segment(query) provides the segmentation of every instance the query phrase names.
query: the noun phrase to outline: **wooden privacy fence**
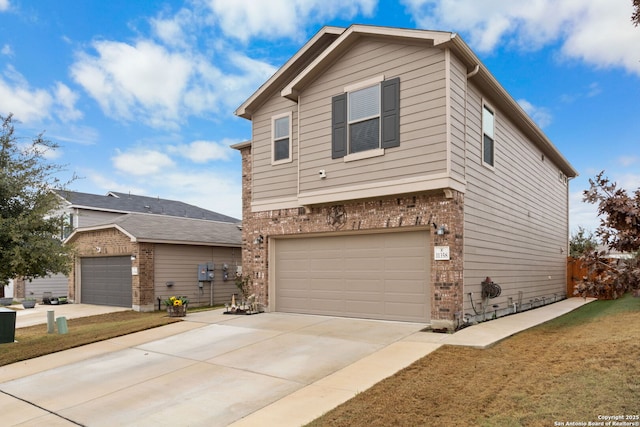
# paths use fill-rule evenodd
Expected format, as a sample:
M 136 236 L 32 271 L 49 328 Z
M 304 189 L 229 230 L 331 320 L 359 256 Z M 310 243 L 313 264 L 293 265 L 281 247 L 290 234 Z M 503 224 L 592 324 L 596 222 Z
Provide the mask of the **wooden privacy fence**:
M 567 259 L 567 282 L 566 286 L 568 298 L 576 296 L 574 293 L 579 281 L 585 276 L 589 275 L 589 270 L 580 259 L 569 257 Z M 612 291 L 605 290 L 604 295 L 598 295 L 590 293 L 586 293 L 585 297 L 591 297 L 601 299 L 613 299 Z
M 574 291 L 576 288 L 579 280 L 588 273 L 587 269 L 580 260 L 572 257 L 567 257 L 567 273 L 566 290 L 568 298 L 575 296 Z

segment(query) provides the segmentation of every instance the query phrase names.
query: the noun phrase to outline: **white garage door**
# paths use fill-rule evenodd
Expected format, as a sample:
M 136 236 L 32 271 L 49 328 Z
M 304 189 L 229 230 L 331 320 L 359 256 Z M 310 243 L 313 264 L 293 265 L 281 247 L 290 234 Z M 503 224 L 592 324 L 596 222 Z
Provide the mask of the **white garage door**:
M 429 275 L 429 233 L 425 231 L 404 232 L 282 239 L 275 240 L 275 311 L 404 321 L 425 322 L 430 321 Z

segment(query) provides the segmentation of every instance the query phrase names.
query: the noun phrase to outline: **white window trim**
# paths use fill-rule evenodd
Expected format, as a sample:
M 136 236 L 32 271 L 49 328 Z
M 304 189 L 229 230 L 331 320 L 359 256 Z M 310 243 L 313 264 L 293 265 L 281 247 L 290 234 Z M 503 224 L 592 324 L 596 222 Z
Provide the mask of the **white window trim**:
M 484 100 L 482 101 L 481 120 L 481 164 L 487 168 L 494 170 L 495 169 L 496 155 L 496 111 L 494 107 L 490 104 Z M 485 140 L 484 117 L 484 112 L 485 108 L 491 112 L 493 116 L 493 154 L 493 164 L 485 162 L 484 149 Z
M 347 119 L 347 153 L 344 157 L 344 162 L 348 162 L 368 158 L 384 155 L 384 149 L 380 148 L 354 153 L 350 153 L 350 125 L 356 123 L 362 122 L 376 118 L 379 118 L 379 144 L 381 141 L 381 120 L 382 122 L 381 113 L 382 106 L 380 100 L 380 109 L 377 115 L 363 118 L 353 121 Z M 349 117 L 349 93 L 377 85 L 379 86 L 385 79 L 384 73 L 383 74 L 344 87 L 343 90 L 347 95 L 347 117 Z
M 278 165 L 286 163 L 291 163 L 293 159 L 292 152 L 292 143 L 293 139 L 292 134 L 292 113 L 289 112 L 277 115 L 271 117 L 271 143 L 270 147 L 271 153 L 271 165 Z M 289 154 L 288 158 L 277 160 L 275 160 L 275 144 L 276 140 L 275 135 L 275 121 L 284 117 L 288 117 L 289 127 L 288 136 L 289 134 Z
M 343 157 L 345 163 L 353 161 L 381 156 L 385 155 L 385 151 L 382 147 L 377 149 L 375 149 L 358 152 L 359 153 L 348 154 Z

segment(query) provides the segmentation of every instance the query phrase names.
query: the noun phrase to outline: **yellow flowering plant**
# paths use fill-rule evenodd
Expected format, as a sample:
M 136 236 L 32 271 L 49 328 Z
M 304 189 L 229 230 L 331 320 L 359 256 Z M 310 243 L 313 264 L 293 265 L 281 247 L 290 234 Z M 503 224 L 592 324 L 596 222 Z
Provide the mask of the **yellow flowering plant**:
M 183 296 L 173 296 L 163 301 L 166 307 L 167 306 L 179 306 L 188 305 L 188 301 L 189 302 L 187 298 Z

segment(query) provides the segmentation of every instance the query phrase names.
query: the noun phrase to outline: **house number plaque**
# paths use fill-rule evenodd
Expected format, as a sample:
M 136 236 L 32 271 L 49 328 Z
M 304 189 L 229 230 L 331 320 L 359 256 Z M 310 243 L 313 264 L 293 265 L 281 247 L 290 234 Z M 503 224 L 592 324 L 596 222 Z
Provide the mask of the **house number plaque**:
M 434 255 L 434 259 L 437 260 L 450 260 L 450 250 L 449 246 L 435 246 Z

